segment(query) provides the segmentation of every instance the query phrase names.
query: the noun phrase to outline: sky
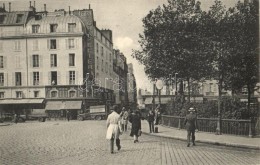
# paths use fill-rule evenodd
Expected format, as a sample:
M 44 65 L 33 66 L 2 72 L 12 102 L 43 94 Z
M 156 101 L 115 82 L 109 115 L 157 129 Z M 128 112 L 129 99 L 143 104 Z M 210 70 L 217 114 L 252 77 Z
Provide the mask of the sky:
M 139 38 L 139 34 L 142 34 L 143 30 L 143 25 L 142 20 L 149 12 L 151 10 L 168 3 L 167 0 L 35 0 L 36 11 L 43 11 L 45 3 L 47 7 L 47 11 L 53 11 L 56 9 L 65 9 L 67 12 L 69 9 L 69 5 L 71 10 L 81 9 L 85 9 L 89 8 L 89 3 L 94 12 L 94 18 L 96 22 L 99 29 L 108 29 L 112 30 L 113 34 L 113 38 L 114 48 L 118 49 L 125 55 L 127 59 L 127 63 L 132 63 L 137 84 L 137 89 L 142 88 L 151 91 L 152 85 L 148 79 L 144 72 L 144 67 L 136 60 L 131 57 L 132 51 L 134 49 L 136 50 L 140 48 L 138 42 Z M 13 11 L 26 10 L 29 6 L 29 0 L 21 0 L 17 1 L 11 0 L 9 1 L 1 1 L 0 6 L 4 3 L 7 10 L 8 8 L 8 3 L 11 2 L 11 10 Z M 214 0 L 200 0 L 202 10 L 208 10 L 211 5 L 214 4 Z M 223 3 L 227 8 L 235 5 L 238 0 L 222 0 Z M 33 0 L 32 1 L 33 6 Z

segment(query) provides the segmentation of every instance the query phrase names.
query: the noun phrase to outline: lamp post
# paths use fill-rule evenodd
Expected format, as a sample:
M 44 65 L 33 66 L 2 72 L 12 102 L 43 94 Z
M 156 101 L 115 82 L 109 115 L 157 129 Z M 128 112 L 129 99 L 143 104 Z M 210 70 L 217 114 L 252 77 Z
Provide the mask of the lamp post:
M 177 74 L 179 73 L 175 73 L 175 94 L 177 97 Z

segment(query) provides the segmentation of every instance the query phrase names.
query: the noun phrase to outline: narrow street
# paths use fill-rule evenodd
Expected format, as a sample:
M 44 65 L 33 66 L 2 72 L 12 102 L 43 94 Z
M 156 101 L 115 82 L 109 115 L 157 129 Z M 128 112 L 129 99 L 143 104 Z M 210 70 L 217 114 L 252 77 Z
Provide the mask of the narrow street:
M 121 142 L 122 148 L 118 153 L 117 149 L 114 155 L 109 153 L 109 144 L 105 137 L 106 128 L 105 121 L 48 121 L 44 123 L 27 121 L 29 122 L 9 125 L 0 127 L 0 165 L 31 164 L 53 164 L 57 165 L 78 164 L 125 164 L 136 164 L 140 165 L 147 164 L 151 165 L 179 164 L 217 164 L 227 164 L 232 165 L 241 164 L 259 164 L 259 150 L 251 150 L 228 147 L 224 147 L 198 143 L 197 146 L 187 147 L 185 142 L 167 138 L 163 138 L 146 135 L 141 135 L 139 143 L 133 143 L 133 139 L 129 135 L 129 131 L 125 133 L 121 136 Z

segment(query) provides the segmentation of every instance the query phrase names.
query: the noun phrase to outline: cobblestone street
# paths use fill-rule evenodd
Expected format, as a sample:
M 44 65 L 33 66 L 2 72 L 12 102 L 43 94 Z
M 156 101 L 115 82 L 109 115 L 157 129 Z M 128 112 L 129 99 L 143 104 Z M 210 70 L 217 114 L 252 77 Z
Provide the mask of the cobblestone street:
M 140 165 L 147 164 L 163 165 L 168 164 L 222 164 L 226 164 L 230 165 L 235 164 L 259 164 L 259 150 L 251 150 L 228 147 L 224 147 L 211 145 L 200 143 L 193 147 L 186 147 L 186 143 L 182 141 L 165 138 L 146 135 L 141 135 L 139 143 L 133 143 L 132 139 L 129 135 L 129 131 L 121 136 L 121 141 L 122 149 L 114 154 L 109 154 L 109 144 L 105 137 L 105 121 L 48 121 L 44 123 L 30 122 L 9 125 L 0 127 L 0 165 L 27 164 L 58 164 L 56 165 L 79 164 L 136 164 Z

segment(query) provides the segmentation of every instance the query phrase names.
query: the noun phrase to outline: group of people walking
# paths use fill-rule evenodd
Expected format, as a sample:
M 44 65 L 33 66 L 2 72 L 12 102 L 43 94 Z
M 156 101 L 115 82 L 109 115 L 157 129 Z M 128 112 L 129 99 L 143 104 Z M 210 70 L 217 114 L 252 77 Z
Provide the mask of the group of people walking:
M 123 107 L 122 111 L 117 107 L 119 106 L 114 106 L 112 110 L 112 113 L 108 116 L 106 124 L 107 126 L 107 130 L 106 139 L 110 140 L 110 152 L 114 154 L 114 140 L 116 141 L 116 145 L 118 150 L 122 149 L 121 148 L 119 136 L 125 131 L 127 131 L 127 126 L 129 121 L 132 124 L 131 129 L 130 136 L 134 138 L 134 143 L 139 142 L 138 138 L 141 134 L 141 116 L 140 112 L 135 110 L 131 112 L 125 111 L 127 110 Z M 190 107 L 188 110 L 188 113 L 185 118 L 184 123 L 185 126 L 187 131 L 187 147 L 190 147 L 190 143 L 192 139 L 192 142 L 193 146 L 195 146 L 195 130 L 198 129 L 197 118 L 197 116 L 194 108 Z M 160 121 L 156 121 L 160 113 L 160 109 L 159 108 L 154 111 L 150 110 L 147 116 L 147 120 L 149 124 L 150 133 L 155 133 L 154 126 L 155 125 Z M 156 115 L 157 112 L 157 117 Z
M 110 152 L 113 153 L 114 153 L 114 140 L 116 141 L 116 145 L 118 150 L 122 149 L 121 148 L 120 140 L 119 136 L 125 131 L 127 131 L 128 121 L 132 124 L 131 129 L 130 136 L 134 137 L 134 143 L 139 142 L 138 140 L 138 136 L 140 136 L 141 128 L 141 117 L 139 113 L 135 110 L 131 113 L 130 111 L 126 111 L 126 110 L 123 106 L 122 111 L 121 111 L 118 106 L 113 106 L 112 111 L 112 112 L 109 116 L 108 114 L 107 123 L 106 121 L 107 128 L 106 139 L 110 140 Z

